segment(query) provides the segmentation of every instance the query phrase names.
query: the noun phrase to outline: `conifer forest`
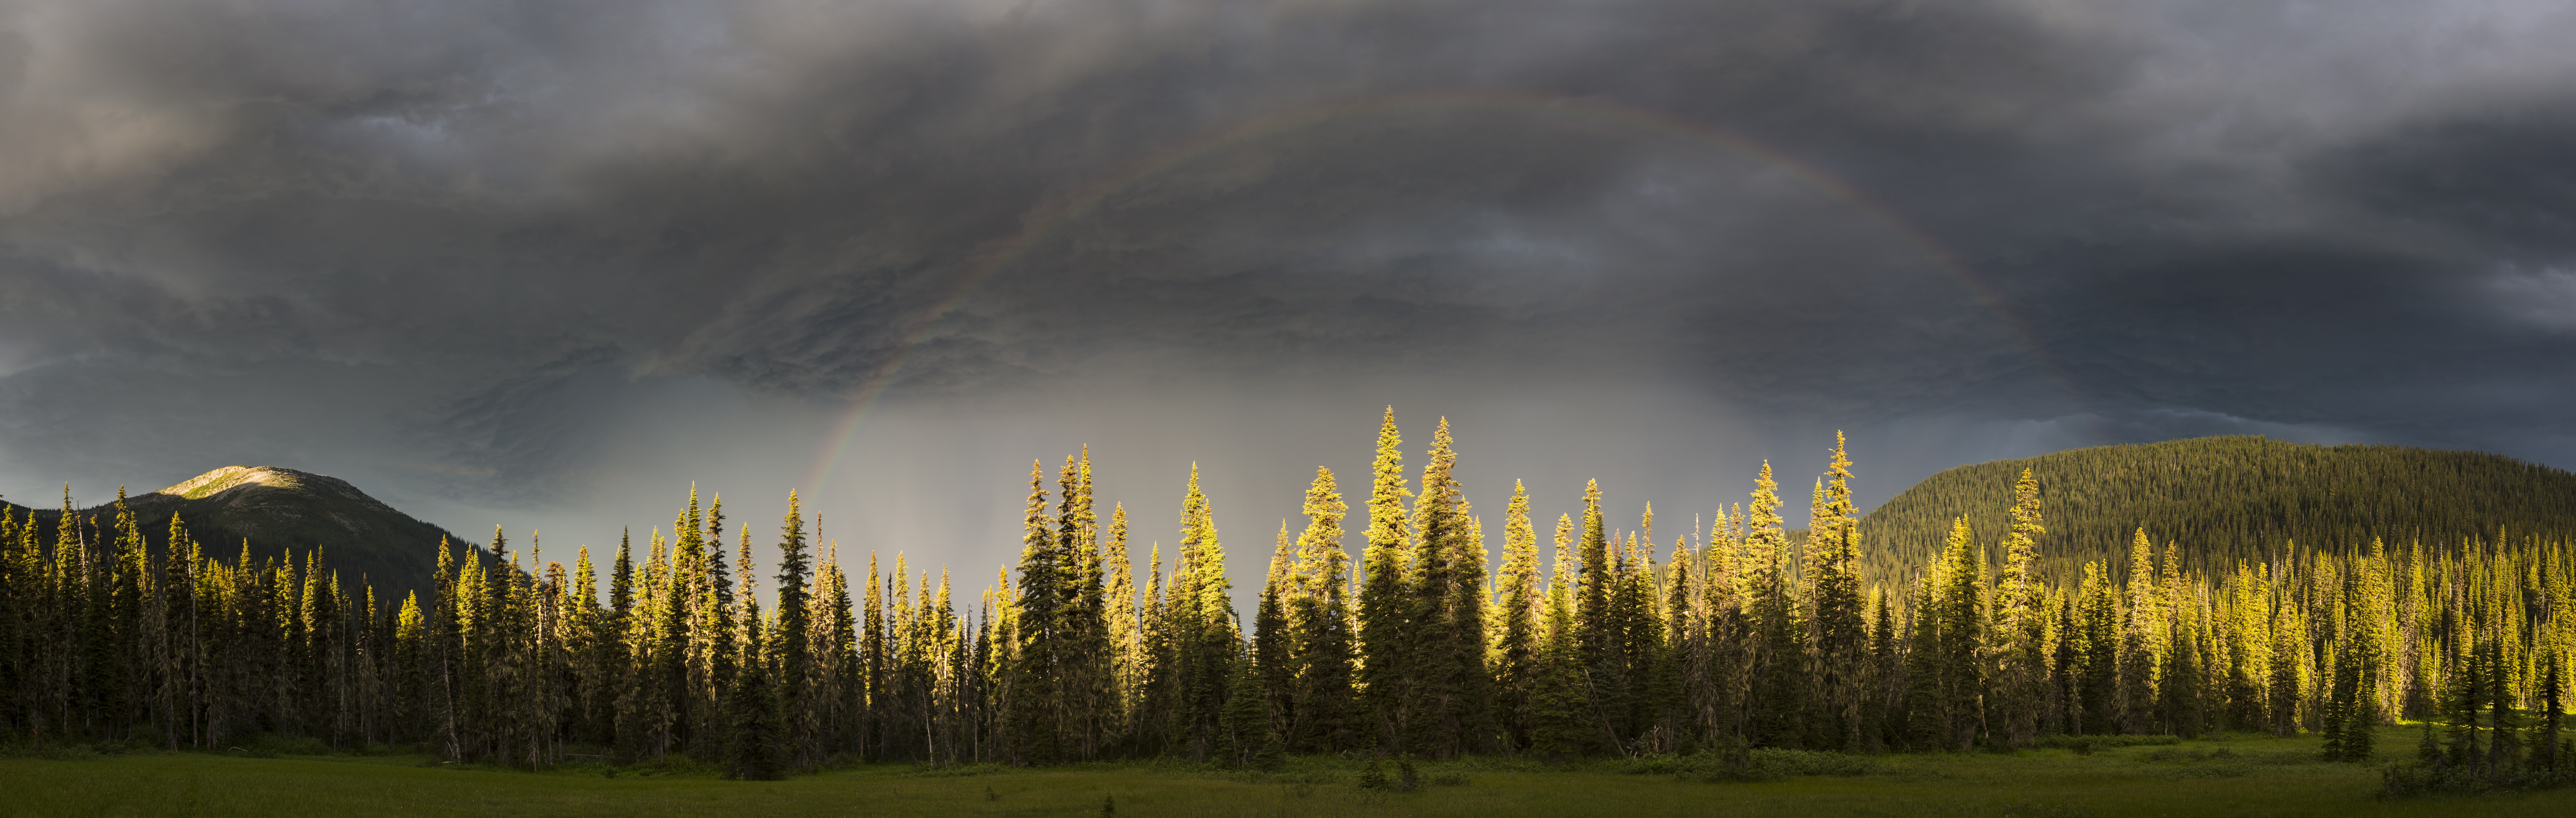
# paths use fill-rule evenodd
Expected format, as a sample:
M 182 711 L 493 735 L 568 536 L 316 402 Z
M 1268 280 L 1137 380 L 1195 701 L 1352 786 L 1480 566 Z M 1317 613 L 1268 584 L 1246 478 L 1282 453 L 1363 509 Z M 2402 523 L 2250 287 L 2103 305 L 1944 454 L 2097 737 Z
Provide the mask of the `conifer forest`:
M 623 764 L 684 755 L 746 780 L 854 763 L 1031 767 L 1158 758 L 1240 771 L 1277 770 L 1297 756 L 1437 760 L 1497 756 L 1557 765 L 1590 759 L 1705 758 L 1723 766 L 1771 749 L 1848 754 L 2002 752 L 2089 737 L 2320 736 L 2322 761 L 2373 759 L 2383 728 L 2408 724 L 2422 739 L 2390 780 L 2561 781 L 2576 763 L 2562 720 L 2576 663 L 2576 544 L 2561 530 L 2522 530 L 2472 516 L 2434 539 L 2354 526 L 2329 539 L 2204 549 L 2160 518 L 2130 526 L 2124 549 L 2072 551 L 2058 521 L 2087 515 L 2032 467 L 1935 528 L 1865 525 L 1850 488 L 1857 465 L 1837 438 L 1799 529 L 1783 518 L 1783 477 L 1761 464 L 1744 495 L 1685 524 L 1587 488 L 1579 514 L 1533 520 L 1522 488 L 1500 510 L 1472 508 L 1456 475 L 1460 451 L 1443 420 L 1411 459 L 1391 408 L 1363 483 L 1318 468 L 1303 498 L 1303 523 L 1232 543 L 1270 552 L 1266 576 L 1228 577 L 1216 506 L 1192 469 L 1173 504 L 1097 499 L 1089 451 L 1031 464 L 1018 564 L 934 569 L 899 554 L 842 554 L 790 493 L 775 526 L 692 489 L 670 522 L 619 537 L 614 552 L 564 554 L 506 537 L 439 549 L 431 590 L 393 596 L 339 570 L 318 550 L 258 559 L 245 543 L 198 542 L 181 516 L 147 524 L 120 499 L 101 514 L 8 515 L 0 537 L 0 728 L 20 742 L 111 741 L 215 751 L 263 734 L 303 736 L 333 746 L 408 745 L 447 761 L 533 769 L 604 756 Z M 1175 547 L 1138 549 L 1136 540 L 1177 520 Z M 776 545 L 776 565 L 755 564 L 753 545 Z

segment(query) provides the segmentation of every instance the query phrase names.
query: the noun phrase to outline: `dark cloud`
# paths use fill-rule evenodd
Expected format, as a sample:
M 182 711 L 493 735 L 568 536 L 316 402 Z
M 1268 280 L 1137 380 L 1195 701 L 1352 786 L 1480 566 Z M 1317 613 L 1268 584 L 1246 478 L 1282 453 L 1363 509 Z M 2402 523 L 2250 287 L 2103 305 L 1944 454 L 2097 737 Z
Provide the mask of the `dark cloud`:
M 835 418 L 867 399 L 899 433 L 855 448 L 931 482 L 982 492 L 992 466 L 931 466 L 945 453 L 1116 439 L 1187 461 L 1134 434 L 1253 435 L 1241 462 L 1299 458 L 1336 424 L 1298 425 L 1299 411 L 1369 419 L 1389 401 L 1474 419 L 1512 467 L 1636 469 L 1631 486 L 1732 486 L 1758 457 L 1848 426 L 1890 452 L 1889 486 L 1952 463 L 2051 447 L 2228 431 L 2490 448 L 2565 466 L 2576 457 L 2557 408 L 2574 396 L 2576 158 L 2563 88 L 2576 16 L 2549 4 L 2357 4 L 2324 18 L 2295 3 L 1759 2 L 782 3 L 257 3 L 214 6 L 19 0 L 0 4 L 0 468 L 14 481 L 177 479 L 231 460 L 343 471 L 450 514 L 515 508 L 594 525 L 619 514 L 597 504 L 645 471 L 739 473 L 765 487 L 833 475 Z M 1627 425 L 1577 434 L 1698 441 L 1667 464 L 1596 462 L 1554 440 L 1593 406 Z M 1294 473 L 1245 489 L 1294 496 Z M 1224 410 L 1246 427 L 1168 415 Z

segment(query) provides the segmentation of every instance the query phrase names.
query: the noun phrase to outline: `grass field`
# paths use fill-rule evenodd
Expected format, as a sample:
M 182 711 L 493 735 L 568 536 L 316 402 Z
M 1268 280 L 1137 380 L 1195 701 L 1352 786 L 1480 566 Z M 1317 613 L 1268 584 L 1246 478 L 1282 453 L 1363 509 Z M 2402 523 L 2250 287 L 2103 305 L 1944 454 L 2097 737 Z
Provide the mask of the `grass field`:
M 2314 763 L 2317 739 L 2238 736 L 2163 746 L 2033 750 L 2012 754 L 1905 755 L 1868 758 L 1861 774 L 1790 777 L 1753 783 L 1710 783 L 1657 772 L 1654 764 L 1605 760 L 1562 771 L 1500 759 L 1421 764 L 1421 791 L 1385 793 L 1356 788 L 1360 766 L 1337 759 L 1298 759 L 1282 774 L 1244 775 L 1169 765 L 1131 764 L 1024 770 L 986 767 L 931 771 L 907 765 L 863 766 L 769 782 L 730 782 L 699 772 L 573 767 L 543 773 L 436 766 L 419 757 L 302 756 L 252 758 L 186 753 L 0 759 L 0 814 L 45 816 L 348 815 L 1100 816 L 1105 798 L 1114 798 L 1118 816 L 1730 816 L 1734 815 L 1989 816 L 2399 815 L 2562 816 L 2576 814 L 2576 790 L 2474 799 L 2375 800 L 2376 767 Z M 2416 732 L 2390 728 L 2378 744 L 2387 760 L 2411 754 Z

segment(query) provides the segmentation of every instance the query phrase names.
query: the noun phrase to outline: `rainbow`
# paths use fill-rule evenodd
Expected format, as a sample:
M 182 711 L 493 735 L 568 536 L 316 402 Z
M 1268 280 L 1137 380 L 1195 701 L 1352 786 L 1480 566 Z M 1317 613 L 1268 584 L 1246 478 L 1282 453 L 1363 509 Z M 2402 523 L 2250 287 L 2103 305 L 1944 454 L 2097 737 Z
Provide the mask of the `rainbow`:
M 1679 139 L 1762 163 L 1787 173 L 1821 193 L 1887 227 L 1923 253 L 1999 318 L 2084 414 L 2084 400 L 2060 366 L 2044 352 L 2034 332 L 2008 310 L 1998 292 L 1979 277 L 1954 252 L 1900 212 L 1821 169 L 1734 132 L 1660 112 L 1597 99 L 1519 94 L 1456 93 L 1383 98 L 1305 109 L 1255 119 L 1202 135 L 1121 167 L 1075 193 L 1032 211 L 1019 231 L 982 252 L 925 309 L 900 328 L 896 352 L 865 381 L 849 408 L 834 420 L 805 482 L 821 497 L 860 427 L 931 331 L 980 287 L 1073 223 L 1094 212 L 1112 198 L 1172 170 L 1230 150 L 1292 135 L 1406 117 L 1453 113 L 1494 113 L 1562 123 L 1567 126 L 1646 134 Z

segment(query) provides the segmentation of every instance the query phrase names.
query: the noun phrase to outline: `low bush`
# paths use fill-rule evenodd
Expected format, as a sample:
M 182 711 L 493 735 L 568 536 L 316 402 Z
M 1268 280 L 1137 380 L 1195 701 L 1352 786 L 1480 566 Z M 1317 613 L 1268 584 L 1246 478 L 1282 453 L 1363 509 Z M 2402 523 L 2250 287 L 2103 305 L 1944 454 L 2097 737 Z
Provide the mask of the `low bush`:
M 1001 773 L 1011 771 L 1010 766 L 994 763 L 972 763 L 974 764 L 920 765 L 904 774 L 914 777 L 928 778 L 963 777 Z
M 319 739 L 263 733 L 251 736 L 228 748 L 228 752 L 238 755 L 255 758 L 276 758 L 284 756 L 315 756 L 330 755 L 335 752 L 329 745 Z
M 2144 755 L 2141 759 L 2151 762 L 2198 762 L 2216 760 L 2232 760 L 2238 755 L 2225 747 L 2212 750 L 2182 750 L 2160 749 Z
M 1623 761 L 1617 769 L 1626 774 L 1671 775 L 1690 780 L 1715 781 L 1762 781 L 1794 776 L 1857 776 L 1877 771 L 1878 764 L 1867 757 L 1841 753 L 1772 748 L 1755 748 L 1748 751 L 1702 753 L 1685 756 L 1662 755 L 1633 758 Z
M 1876 763 L 1867 757 L 1840 753 L 1764 748 L 1757 748 L 1749 753 L 1755 766 L 1777 771 L 1784 775 L 1833 776 L 1856 776 L 1870 773 L 1876 770 Z
M 2173 735 L 2053 735 L 2041 737 L 2035 743 L 2035 747 L 2069 749 L 2084 754 L 2096 749 L 2142 746 L 2173 745 L 2181 743 L 2181 738 Z
M 2393 764 L 2382 770 L 2382 788 L 2376 795 L 2383 800 L 2409 797 L 2504 794 L 2565 787 L 2576 783 L 2576 771 L 2564 768 L 2551 770 L 2509 764 L 2496 766 L 2454 765 L 2438 758 L 2433 760 Z
M 66 743 L 31 741 L 0 742 L 0 757 L 34 758 L 50 760 L 84 760 L 125 754 L 139 748 L 124 743 L 109 741 Z

